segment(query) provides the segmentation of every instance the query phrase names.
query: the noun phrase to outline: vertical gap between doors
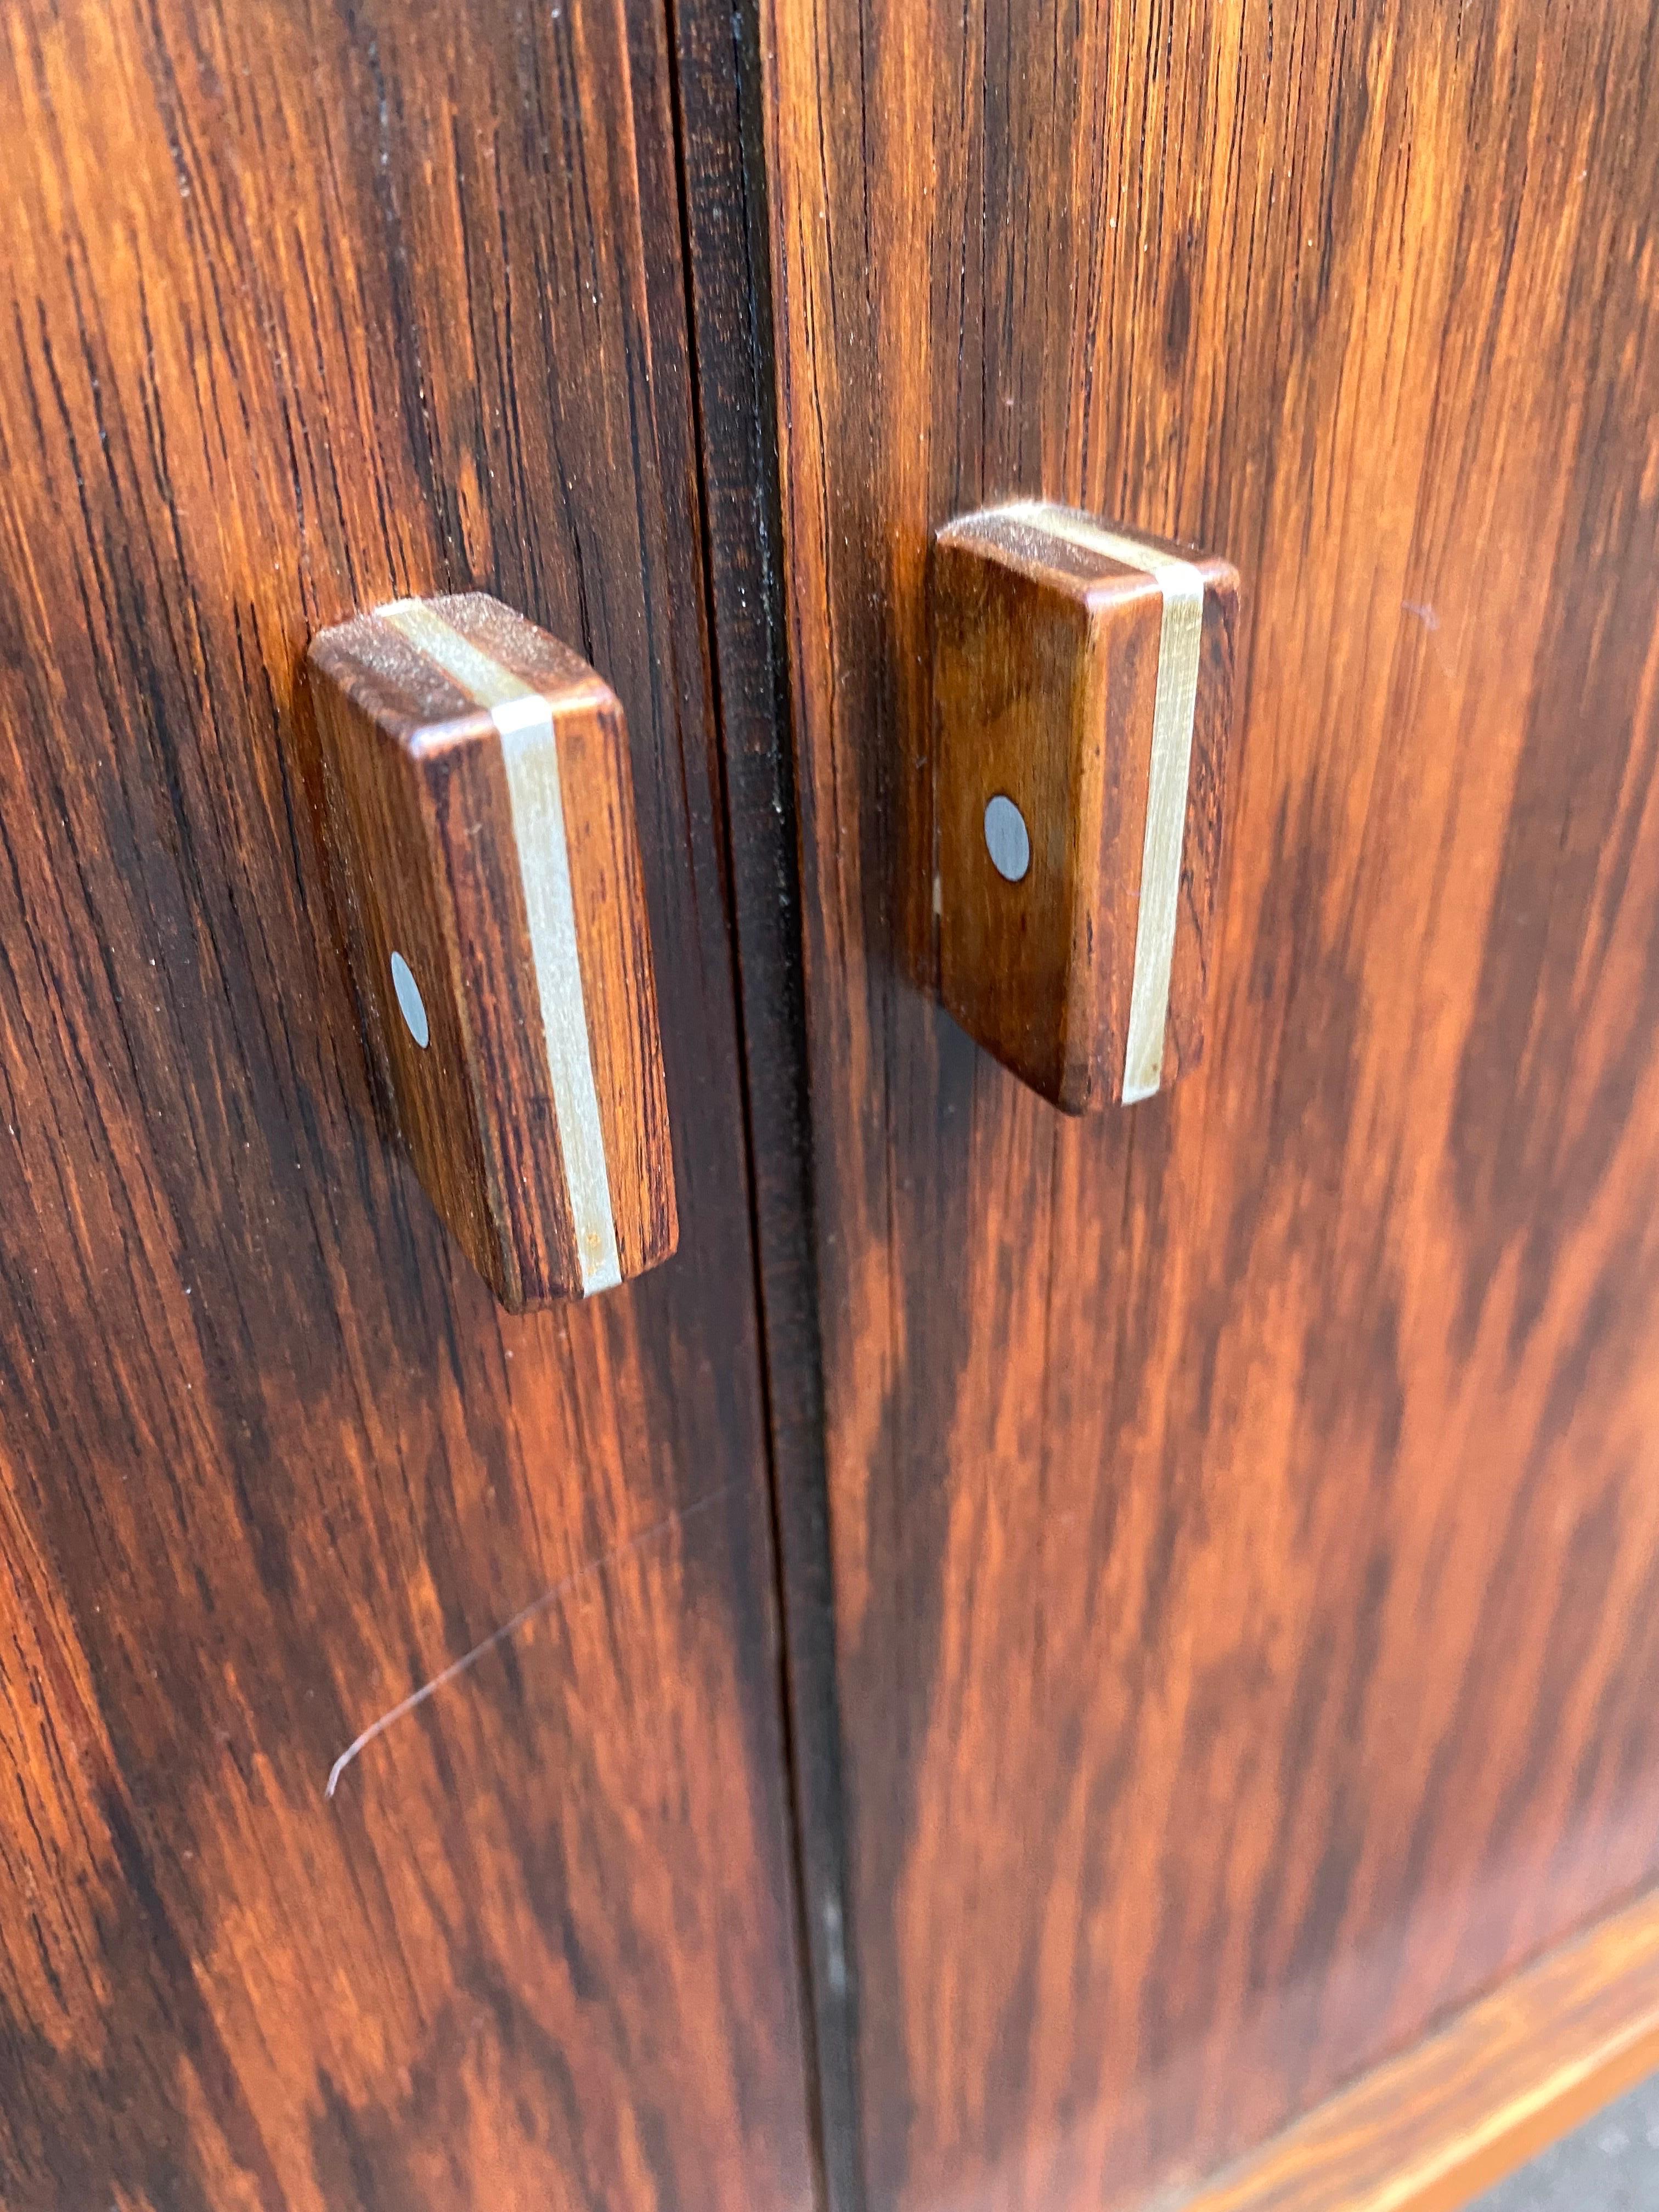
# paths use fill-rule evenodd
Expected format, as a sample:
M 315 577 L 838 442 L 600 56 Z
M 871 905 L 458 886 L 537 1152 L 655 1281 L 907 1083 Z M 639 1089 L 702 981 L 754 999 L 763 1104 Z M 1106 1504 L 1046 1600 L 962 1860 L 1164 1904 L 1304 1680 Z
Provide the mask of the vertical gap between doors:
M 780 1693 L 787 1765 L 805 1984 L 809 2099 L 825 2212 L 865 2212 L 856 2045 L 856 1986 L 847 1911 L 846 1844 L 828 1503 L 796 811 L 781 570 L 781 507 L 776 434 L 759 21 L 751 0 L 666 0 L 705 595 L 738 980 L 738 1017 L 782 1654 Z

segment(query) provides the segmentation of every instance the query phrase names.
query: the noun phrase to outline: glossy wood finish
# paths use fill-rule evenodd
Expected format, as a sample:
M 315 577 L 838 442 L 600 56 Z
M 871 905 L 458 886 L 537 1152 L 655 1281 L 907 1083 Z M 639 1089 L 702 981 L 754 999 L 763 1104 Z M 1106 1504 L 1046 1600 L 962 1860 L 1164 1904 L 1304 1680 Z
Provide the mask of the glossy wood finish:
M 1127 2208 L 1198 2181 L 1652 1875 L 1659 1853 L 1659 430 L 1652 211 L 1659 203 L 1659 64 L 1647 21 L 1617 6 L 1199 9 L 764 3 L 760 10 L 787 637 L 800 842 L 836 1674 L 851 1881 L 846 1922 L 866 2193 L 872 2207 Z M 904 870 L 925 794 L 928 547 L 950 516 L 995 500 L 1054 498 L 1224 554 L 1248 580 L 1212 1028 L 1203 1072 L 1134 1113 L 1066 1123 L 973 1047 L 905 972 L 927 880 Z M 820 1607 L 795 1653 L 805 1672 L 826 1635 Z
M 816 1245 L 794 762 L 788 744 L 788 653 L 779 550 L 777 429 L 761 57 L 752 0 L 674 0 L 676 81 L 696 348 L 697 418 L 721 756 L 731 836 L 731 896 L 741 960 L 744 1069 L 754 1166 L 753 1200 L 765 1349 L 775 1517 L 781 1575 L 791 1770 L 822 2170 L 830 2205 L 855 2202 L 861 2165 L 853 2016 L 857 1997 L 847 1942 L 848 1870 L 828 1525 L 822 1326 Z
M 1659 2067 L 1659 1905 L 1650 1894 L 1522 1971 L 1412 2048 L 1382 2064 L 1233 2171 L 1180 2203 L 1176 2212 L 1454 2212 Z
M 953 520 L 936 537 L 930 580 L 932 656 L 930 851 L 939 996 L 975 1040 L 1051 1103 L 1071 1113 L 1143 1100 L 1200 1063 L 1230 731 L 1238 577 L 1227 562 L 1127 535 L 1048 504 L 1014 503 Z M 1017 848 L 1005 860 L 992 853 L 991 809 L 1015 810 Z
M 670 1257 L 678 1233 L 652 953 L 624 717 L 611 688 L 580 657 L 484 593 L 396 602 L 321 632 L 307 653 L 324 759 L 328 832 L 364 1028 L 395 1103 L 399 1133 L 437 1209 L 509 1310 L 607 1290 Z
M 659 16 L 591 0 L 547 9 L 23 3 L 0 21 L 0 82 L 12 135 L 0 260 L 0 2197 L 9 2208 L 341 2208 L 801 2206 L 811 2197 L 769 1583 L 769 1536 L 729 959 L 702 634 L 666 55 Z M 600 1301 L 515 1321 L 501 1315 L 384 1136 L 323 873 L 318 740 L 297 674 L 311 634 L 365 605 L 480 584 L 601 665 L 626 710 L 661 993 L 684 1242 L 674 1262 Z

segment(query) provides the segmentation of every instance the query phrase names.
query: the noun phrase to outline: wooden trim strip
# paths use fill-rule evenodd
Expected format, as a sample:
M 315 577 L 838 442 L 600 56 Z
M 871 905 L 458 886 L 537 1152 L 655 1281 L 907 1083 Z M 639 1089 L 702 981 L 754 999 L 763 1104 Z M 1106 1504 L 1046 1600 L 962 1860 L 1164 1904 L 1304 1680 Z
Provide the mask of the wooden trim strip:
M 1176 934 L 1201 641 L 1206 582 L 1201 570 L 1185 560 L 1102 526 L 1087 517 L 1047 503 L 1032 502 L 1007 511 L 1030 514 L 1048 533 L 1151 577 L 1161 592 L 1162 611 L 1133 969 L 1121 1098 L 1126 1105 L 1154 1095 L 1160 1087 Z
M 1652 1892 L 1523 1970 L 1455 2017 L 1446 2027 L 1373 2069 L 1264 2146 L 1180 2201 L 1171 2212 L 1453 2212 L 1659 2067 L 1659 1892 Z
M 423 601 L 404 599 L 375 610 L 490 714 L 501 738 L 512 820 L 526 910 L 557 1125 L 584 1297 L 620 1283 L 621 1268 L 584 997 L 552 708 L 547 700 L 455 629 Z

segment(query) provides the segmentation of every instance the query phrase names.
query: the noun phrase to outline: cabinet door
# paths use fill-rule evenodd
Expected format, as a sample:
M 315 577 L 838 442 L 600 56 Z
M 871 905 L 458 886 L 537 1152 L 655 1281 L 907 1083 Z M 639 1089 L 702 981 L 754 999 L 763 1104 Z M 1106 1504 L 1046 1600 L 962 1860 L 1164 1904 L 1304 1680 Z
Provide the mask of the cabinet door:
M 0 2198 L 15 2212 L 123 2208 L 781 2207 L 809 2199 L 751 1254 L 697 557 L 667 48 L 660 14 L 602 0 L 552 6 L 19 0 L 0 26 L 8 155 L 0 258 Z M 627 710 L 679 1189 L 679 1256 L 635 1284 L 517 1320 L 501 1313 L 381 1133 L 323 860 L 317 729 L 299 672 L 314 631 L 389 599 L 480 587 L 535 619 L 599 667 Z
M 720 625 L 784 666 L 797 794 L 814 1297 L 823 1373 L 826 1552 L 785 1463 L 780 1492 L 802 1711 L 839 1710 L 839 1754 L 801 1772 L 847 1825 L 846 1892 L 826 1860 L 810 1897 L 820 1993 L 854 2148 L 840 2186 L 878 2209 L 1164 2205 L 1659 1871 L 1659 642 L 1658 58 L 1649 19 L 1625 7 L 1240 6 L 758 0 L 750 52 L 747 195 L 769 204 L 757 274 L 771 313 L 757 418 L 775 432 L 775 628 L 735 557 Z M 1231 559 L 1243 575 L 1239 711 L 1204 1067 L 1145 1103 L 1067 1120 L 976 1048 L 910 979 L 908 948 L 927 913 L 928 549 L 951 516 L 1010 499 L 1051 500 Z M 714 299 L 726 264 L 692 211 L 699 283 Z M 757 1049 L 787 1063 L 793 1040 L 756 1009 Z M 1312 2181 L 1273 2204 L 1350 2205 Z M 705 419 L 742 459 L 714 387 Z

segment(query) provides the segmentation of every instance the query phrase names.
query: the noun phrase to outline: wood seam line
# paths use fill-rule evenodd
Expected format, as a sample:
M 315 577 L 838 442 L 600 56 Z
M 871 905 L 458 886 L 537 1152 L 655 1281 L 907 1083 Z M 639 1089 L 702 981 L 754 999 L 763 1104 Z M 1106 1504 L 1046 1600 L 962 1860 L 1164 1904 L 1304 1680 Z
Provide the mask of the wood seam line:
M 1160 1087 L 1176 934 L 1201 644 L 1206 580 L 1198 567 L 1066 510 L 1034 502 L 1006 510 L 1029 518 L 1052 534 L 1085 550 L 1092 550 L 1153 579 L 1161 596 L 1161 619 L 1133 978 L 1121 1095 L 1125 1105 L 1154 1095 Z
M 1399 2172 L 1377 2185 L 1373 2198 L 1367 2198 L 1364 2212 L 1410 2212 L 1430 2189 L 1470 2166 L 1481 2154 L 1517 2135 L 1535 2115 L 1547 2112 L 1617 2062 L 1624 2049 L 1641 2039 L 1632 2033 L 1616 2030 L 1607 2033 L 1592 2050 L 1554 2069 L 1528 2091 L 1514 2095 L 1464 2132 L 1419 2152 Z
M 551 702 L 457 631 L 424 601 L 404 599 L 375 610 L 490 715 L 502 744 L 512 824 L 527 918 L 556 1121 L 584 1296 L 615 1286 L 623 1279 L 582 982 L 553 712 Z

